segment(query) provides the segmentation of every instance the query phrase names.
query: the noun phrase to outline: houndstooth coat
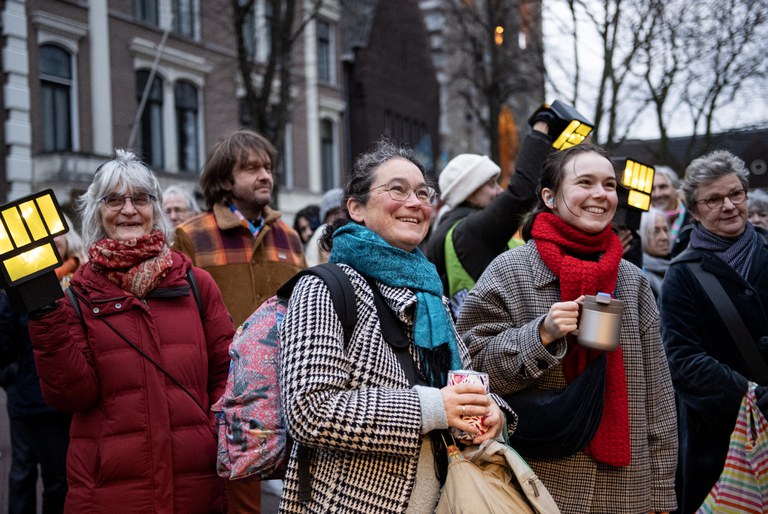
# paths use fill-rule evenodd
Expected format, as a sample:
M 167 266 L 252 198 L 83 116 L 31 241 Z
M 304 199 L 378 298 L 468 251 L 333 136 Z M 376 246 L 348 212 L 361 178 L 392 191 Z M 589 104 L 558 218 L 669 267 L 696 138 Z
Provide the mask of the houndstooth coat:
M 340 265 L 350 278 L 355 291 L 358 322 L 345 349 L 342 326 L 334 310 L 329 292 L 322 280 L 313 276 L 303 277 L 295 287 L 285 319 L 281 326 L 281 392 L 289 433 L 300 443 L 310 448 L 311 501 L 304 503 L 298 501 L 296 445 L 289 461 L 280 508 L 280 512 L 396 513 L 405 511 L 413 489 L 422 441 L 421 426 L 421 409 L 417 393 L 411 388 L 399 363 L 382 336 L 371 290 L 363 277 L 347 265 Z M 408 336 L 412 339 L 412 317 L 415 295 L 407 288 L 394 288 L 378 283 L 380 289 L 388 304 L 408 326 Z M 468 366 L 470 361 L 468 351 L 459 340 L 462 361 Z
M 583 452 L 561 459 L 526 459 L 553 496 L 563 513 L 615 513 L 628 514 L 675 510 L 674 484 L 677 454 L 676 411 L 670 375 L 659 333 L 659 314 L 647 280 L 637 267 L 622 259 L 614 297 L 625 301 L 620 338 L 627 378 L 631 439 L 631 464 L 627 467 L 612 467 L 597 463 Z M 560 301 L 559 281 L 541 259 L 532 240 L 525 245 L 506 252 L 493 261 L 469 295 L 457 320 L 457 327 L 472 355 L 474 368 L 489 373 L 491 391 L 503 396 L 531 386 L 542 389 L 566 386 L 561 364 L 567 346 L 563 339 L 544 348 L 539 337 L 539 327 L 552 304 Z

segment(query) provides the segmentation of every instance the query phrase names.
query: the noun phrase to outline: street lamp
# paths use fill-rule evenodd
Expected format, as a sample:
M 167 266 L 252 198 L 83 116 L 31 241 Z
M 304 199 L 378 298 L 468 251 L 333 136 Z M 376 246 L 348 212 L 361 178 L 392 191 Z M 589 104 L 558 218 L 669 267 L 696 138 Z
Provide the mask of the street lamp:
M 42 192 L 27 196 L 6 204 L 0 207 L 0 285 L 5 289 L 14 308 L 20 311 L 29 311 L 48 305 L 64 295 L 54 271 L 63 262 L 54 243 L 54 237 L 66 233 L 69 229 L 52 190 L 48 189 Z

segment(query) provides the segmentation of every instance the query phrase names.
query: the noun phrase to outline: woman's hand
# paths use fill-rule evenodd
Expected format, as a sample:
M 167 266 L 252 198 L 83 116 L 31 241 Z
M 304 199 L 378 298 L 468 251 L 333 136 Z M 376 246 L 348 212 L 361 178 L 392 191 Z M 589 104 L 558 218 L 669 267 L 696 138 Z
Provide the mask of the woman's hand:
M 456 385 L 443 387 L 441 391 L 449 426 L 454 427 L 477 436 L 473 439 L 473 443 L 477 444 L 487 439 L 495 438 L 503 427 L 502 423 L 504 418 L 499 408 L 485 392 L 484 386 L 472 383 L 461 383 Z M 489 428 L 485 434 L 479 435 L 480 430 L 462 416 L 479 416 L 484 418 L 482 424 Z
M 582 295 L 576 301 L 559 302 L 552 305 L 539 329 L 542 344 L 546 346 L 553 342 L 574 331 L 578 328 L 579 304 L 586 298 Z

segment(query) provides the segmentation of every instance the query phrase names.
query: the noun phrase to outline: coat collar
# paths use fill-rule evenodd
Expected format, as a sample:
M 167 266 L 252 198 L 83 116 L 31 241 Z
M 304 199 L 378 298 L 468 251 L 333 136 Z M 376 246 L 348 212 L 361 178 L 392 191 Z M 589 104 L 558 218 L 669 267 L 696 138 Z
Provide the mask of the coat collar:
M 213 214 L 216 220 L 218 228 L 221 230 L 229 230 L 241 226 L 240 221 L 230 209 L 228 205 L 223 203 L 213 205 Z M 264 217 L 265 225 L 272 224 L 280 218 L 282 213 L 279 211 L 271 209 L 269 206 L 265 206 L 262 213 Z
M 543 288 L 557 281 L 557 277 L 546 265 L 538 253 L 535 242 L 532 238 L 525 245 L 528 249 L 530 255 L 536 257 L 529 259 L 532 269 L 533 284 L 538 289 Z

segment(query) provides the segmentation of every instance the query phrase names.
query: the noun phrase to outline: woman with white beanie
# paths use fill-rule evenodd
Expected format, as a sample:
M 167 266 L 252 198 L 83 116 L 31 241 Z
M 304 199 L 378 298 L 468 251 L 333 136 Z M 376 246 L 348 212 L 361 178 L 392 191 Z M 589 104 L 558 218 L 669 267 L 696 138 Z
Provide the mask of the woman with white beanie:
M 430 239 L 426 255 L 435 265 L 443 281 L 445 293 L 451 301 L 452 313 L 457 316 L 465 296 L 492 260 L 508 248 L 508 243 L 517 231 L 523 217 L 532 206 L 535 199 L 535 191 L 542 165 L 550 151 L 552 140 L 547 134 L 549 129 L 546 122 L 538 121 L 526 137 L 516 160 L 516 169 L 506 190 L 502 190 L 497 181 L 501 169 L 486 156 L 471 154 L 461 154 L 454 157 L 442 171 L 438 179 L 443 207 L 440 212 L 436 228 Z M 451 237 L 446 241 L 449 232 Z

